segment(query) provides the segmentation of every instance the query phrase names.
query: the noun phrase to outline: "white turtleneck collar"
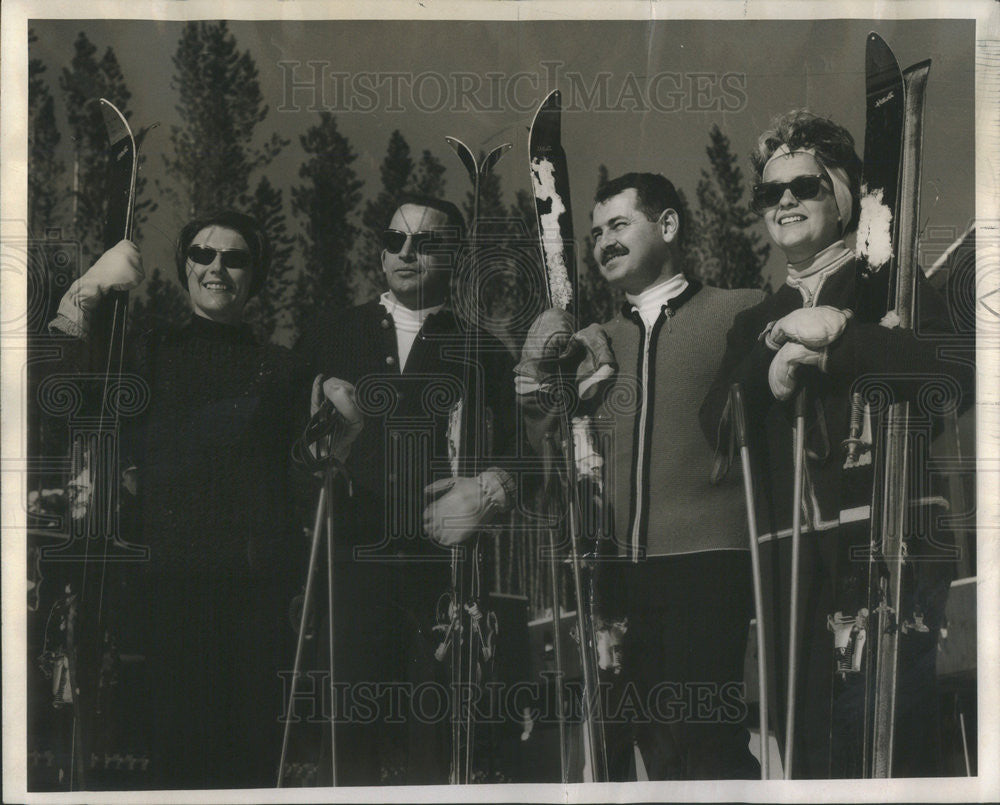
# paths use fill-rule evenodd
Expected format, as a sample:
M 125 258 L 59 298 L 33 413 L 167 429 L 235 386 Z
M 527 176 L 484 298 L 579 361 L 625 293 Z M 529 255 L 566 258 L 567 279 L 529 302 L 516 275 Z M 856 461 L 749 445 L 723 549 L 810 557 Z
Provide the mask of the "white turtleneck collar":
M 626 294 L 626 299 L 639 313 L 647 329 L 651 328 L 659 316 L 662 309 L 669 301 L 682 293 L 688 287 L 688 281 L 682 273 L 678 273 L 645 289 L 637 294 Z
M 843 239 L 839 239 L 811 257 L 797 263 L 788 263 L 786 284 L 799 290 L 803 297 L 805 306 L 811 306 L 827 277 L 835 273 L 854 257 L 854 252 L 846 246 Z
M 390 290 L 381 295 L 380 302 L 393 321 L 396 337 L 400 372 L 405 367 L 407 359 L 417 335 L 427 317 L 443 309 L 444 303 L 435 306 L 414 310 L 408 308 L 397 300 Z

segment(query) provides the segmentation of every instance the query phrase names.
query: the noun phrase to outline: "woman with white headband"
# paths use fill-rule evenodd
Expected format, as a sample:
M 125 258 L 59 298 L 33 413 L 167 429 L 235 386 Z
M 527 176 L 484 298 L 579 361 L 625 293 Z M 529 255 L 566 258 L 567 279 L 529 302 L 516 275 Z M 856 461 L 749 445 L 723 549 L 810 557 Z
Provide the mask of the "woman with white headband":
M 701 424 L 706 435 L 722 454 L 729 447 L 729 396 L 732 383 L 741 383 L 746 406 L 757 499 L 757 526 L 761 548 L 770 650 L 772 722 L 783 744 L 790 608 L 789 599 L 794 461 L 791 400 L 801 388 L 806 390 L 806 452 L 801 510 L 801 544 L 793 774 L 794 778 L 861 777 L 860 748 L 865 707 L 850 656 L 842 650 L 837 671 L 834 638 L 863 653 L 867 584 L 871 475 L 859 484 L 844 469 L 853 393 L 874 382 L 896 399 L 916 399 L 927 382 L 935 379 L 970 404 L 973 376 L 969 366 L 937 359 L 938 334 L 952 331 L 946 306 L 918 274 L 917 302 L 920 339 L 890 321 L 864 321 L 858 310 L 857 256 L 852 246 L 861 206 L 861 165 L 850 132 L 829 120 L 799 109 L 777 118 L 761 136 L 751 159 L 756 181 L 751 204 L 787 261 L 787 280 L 773 295 L 737 316 L 728 335 L 728 347 L 715 382 L 701 409 Z M 901 621 L 919 621 L 923 630 L 911 644 L 912 656 L 904 656 L 897 712 L 894 776 L 933 774 L 934 753 L 920 742 L 935 730 L 934 652 L 952 565 L 939 562 L 909 562 L 915 592 L 899 615 Z M 925 541 L 910 546 L 911 555 L 927 555 L 932 547 Z M 862 452 L 861 461 L 871 463 L 871 452 Z

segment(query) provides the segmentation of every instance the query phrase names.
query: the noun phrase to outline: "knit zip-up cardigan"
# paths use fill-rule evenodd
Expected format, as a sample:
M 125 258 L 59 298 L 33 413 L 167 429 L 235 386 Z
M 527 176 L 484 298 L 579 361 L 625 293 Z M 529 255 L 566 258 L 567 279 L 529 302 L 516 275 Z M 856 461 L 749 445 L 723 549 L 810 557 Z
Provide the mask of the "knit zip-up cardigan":
M 599 435 L 614 440 L 604 448 L 607 493 L 612 503 L 613 536 L 620 554 L 638 560 L 644 557 L 749 548 L 740 474 L 731 471 L 719 486 L 711 482 L 714 452 L 701 433 L 697 414 L 725 352 L 726 335 L 737 313 L 760 302 L 765 295 L 759 290 L 721 290 L 691 282 L 686 290 L 666 304 L 650 332 L 649 359 L 644 361 L 646 328 L 628 304 L 605 326 L 620 370 L 615 382 L 605 395 L 594 422 Z

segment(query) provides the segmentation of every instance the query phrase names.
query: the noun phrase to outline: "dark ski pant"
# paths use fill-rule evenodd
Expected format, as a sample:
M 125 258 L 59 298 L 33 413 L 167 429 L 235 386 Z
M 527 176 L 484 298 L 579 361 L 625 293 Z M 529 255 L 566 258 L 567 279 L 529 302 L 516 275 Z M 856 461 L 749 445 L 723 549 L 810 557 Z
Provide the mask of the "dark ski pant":
M 611 780 L 632 780 L 633 741 L 638 744 L 649 779 L 750 779 L 759 777 L 759 765 L 750 752 L 742 680 L 752 601 L 749 553 L 741 551 L 713 551 L 604 566 L 597 573 L 617 592 L 612 607 L 628 617 L 621 678 L 614 682 L 605 715 Z
M 292 666 L 290 630 L 287 618 L 287 582 L 206 574 L 166 574 L 150 577 L 147 668 L 152 719 L 151 770 L 155 787 L 177 789 L 272 787 L 276 784 L 281 738 L 279 719 L 282 709 L 281 666 Z
M 440 596 L 448 590 L 449 572 L 447 563 L 423 561 L 419 558 L 404 562 L 358 561 L 346 558 L 336 563 L 335 581 L 334 684 L 337 691 L 336 730 L 337 785 L 444 784 L 448 782 L 451 708 L 448 678 L 450 664 L 434 659 L 437 636 L 433 630 L 435 607 Z M 318 773 L 318 785 L 331 785 L 330 730 L 324 726 Z M 318 605 L 323 612 L 317 667 L 328 667 L 328 634 L 324 585 L 320 585 Z

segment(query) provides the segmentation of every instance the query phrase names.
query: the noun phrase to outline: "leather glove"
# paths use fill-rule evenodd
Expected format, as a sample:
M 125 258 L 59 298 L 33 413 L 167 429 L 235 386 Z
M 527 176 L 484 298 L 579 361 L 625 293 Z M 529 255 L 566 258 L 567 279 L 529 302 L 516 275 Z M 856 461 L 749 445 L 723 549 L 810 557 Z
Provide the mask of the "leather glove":
M 529 395 L 554 383 L 560 370 L 566 375 L 574 377 L 578 395 L 584 400 L 592 398 L 604 383 L 613 378 L 617 369 L 608 336 L 599 325 L 593 324 L 574 334 L 572 317 L 564 310 L 552 308 L 543 312 L 531 326 L 522 349 L 521 360 L 515 368 L 515 388 L 518 395 Z
M 791 312 L 773 324 L 766 336 L 765 341 L 770 349 L 777 350 L 786 342 L 794 342 L 815 350 L 825 347 L 837 340 L 843 332 L 849 318 L 853 315 L 851 311 L 846 311 L 830 306 L 819 306 L 811 308 L 803 308 Z
M 337 460 L 343 463 L 349 455 L 352 444 L 363 428 L 364 418 L 355 401 L 355 387 L 348 382 L 334 377 L 324 379 L 322 375 L 317 375 L 313 382 L 310 405 L 310 413 L 313 417 L 325 402 L 329 403 L 342 421 L 333 433 L 332 453 Z M 315 454 L 318 445 L 314 444 L 309 447 Z
M 79 279 L 72 283 L 60 302 L 56 318 L 49 327 L 77 337 L 85 337 L 89 331 L 91 315 L 103 298 L 112 291 L 129 291 L 138 286 L 144 279 L 141 255 L 135 244 L 127 240 L 122 240 L 103 254 Z
M 797 383 L 797 374 L 800 367 L 808 365 L 816 366 L 822 370 L 825 357 L 825 351 L 817 351 L 793 341 L 789 341 L 782 346 L 772 360 L 769 367 L 768 378 L 770 389 L 777 400 L 785 400 L 791 397 L 795 391 Z
M 442 479 L 426 486 L 424 491 L 427 502 L 423 516 L 424 531 L 431 539 L 445 546 L 459 545 L 469 539 L 498 514 L 509 509 L 511 504 L 505 477 L 510 479 L 503 470 L 492 468 L 475 477 L 451 477 Z

